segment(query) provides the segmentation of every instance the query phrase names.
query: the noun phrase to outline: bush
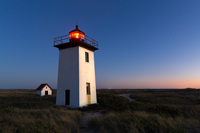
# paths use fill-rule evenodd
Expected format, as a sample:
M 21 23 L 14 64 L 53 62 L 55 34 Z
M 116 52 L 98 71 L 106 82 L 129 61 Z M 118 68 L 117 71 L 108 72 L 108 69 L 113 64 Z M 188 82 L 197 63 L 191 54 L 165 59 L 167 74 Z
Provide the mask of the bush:
M 121 111 L 128 110 L 129 108 L 129 100 L 126 98 L 120 96 L 108 94 L 98 94 L 97 97 L 98 98 L 97 101 L 99 105 L 109 110 Z

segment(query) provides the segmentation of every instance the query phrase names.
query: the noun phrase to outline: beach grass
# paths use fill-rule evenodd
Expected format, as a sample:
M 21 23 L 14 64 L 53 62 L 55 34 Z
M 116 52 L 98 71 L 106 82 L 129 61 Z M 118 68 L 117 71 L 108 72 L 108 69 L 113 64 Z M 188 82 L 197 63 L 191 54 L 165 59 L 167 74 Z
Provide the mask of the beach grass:
M 0 132 L 5 133 L 56 133 L 64 132 L 68 133 L 75 132 L 79 132 L 79 122 L 83 114 L 80 111 L 76 110 L 69 110 L 63 107 L 57 106 L 55 106 L 56 99 L 55 90 L 54 91 L 52 96 L 49 96 L 41 97 L 37 95 L 35 90 L 0 90 Z
M 130 97 L 136 100 L 131 102 L 127 102 L 127 99 L 122 97 L 114 94 L 118 94 L 123 91 L 126 93 L 130 93 L 126 90 L 108 90 L 110 91 L 103 90 L 99 90 L 98 97 L 99 102 L 98 106 L 104 107 L 106 113 L 101 116 L 90 117 L 90 126 L 96 129 L 96 131 L 107 132 L 111 133 L 112 132 L 120 133 L 122 132 L 126 132 L 141 133 L 139 132 L 148 133 L 167 133 L 171 132 L 172 133 L 177 132 L 181 133 L 188 132 L 200 132 L 200 90 L 188 89 L 182 90 L 152 90 L 154 91 L 148 90 L 130 90 L 131 94 Z M 115 92 L 113 94 L 110 92 Z
M 78 109 L 70 109 L 63 106 L 56 106 L 56 90 L 53 90 L 53 95 L 41 97 L 37 95 L 35 90 L 0 90 L 0 132 L 13 133 L 61 133 L 77 133 L 81 132 L 80 127 L 80 120 L 87 117 L 88 128 L 101 133 L 124 133 L 122 132 L 131 133 L 173 133 L 177 132 L 182 133 L 200 132 L 200 90 L 196 89 L 170 90 L 140 90 L 106 89 L 102 89 L 98 90 L 97 97 L 98 104 L 94 104 Z M 131 98 L 135 100 L 130 102 L 127 98 L 117 95 L 123 93 L 129 93 Z M 99 112 L 100 115 L 90 115 L 86 112 Z

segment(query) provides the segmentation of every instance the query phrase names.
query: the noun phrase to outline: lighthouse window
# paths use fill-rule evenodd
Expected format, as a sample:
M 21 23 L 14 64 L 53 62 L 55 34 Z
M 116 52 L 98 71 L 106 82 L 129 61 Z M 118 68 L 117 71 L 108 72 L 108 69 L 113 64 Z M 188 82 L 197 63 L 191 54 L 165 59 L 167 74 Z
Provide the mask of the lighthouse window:
M 86 87 L 87 95 L 90 95 L 90 83 L 86 83 Z
M 85 61 L 88 62 L 89 62 L 89 53 L 87 52 L 85 52 Z

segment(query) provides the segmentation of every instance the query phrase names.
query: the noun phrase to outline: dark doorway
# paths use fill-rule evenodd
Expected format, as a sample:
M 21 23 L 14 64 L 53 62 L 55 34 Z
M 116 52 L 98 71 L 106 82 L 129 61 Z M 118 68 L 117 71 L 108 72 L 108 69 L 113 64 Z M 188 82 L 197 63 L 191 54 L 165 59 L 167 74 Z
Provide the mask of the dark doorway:
M 86 89 L 87 95 L 90 95 L 90 83 L 86 83 Z
M 65 105 L 69 105 L 70 101 L 70 90 L 65 90 Z
M 45 95 L 48 95 L 48 91 L 45 91 Z

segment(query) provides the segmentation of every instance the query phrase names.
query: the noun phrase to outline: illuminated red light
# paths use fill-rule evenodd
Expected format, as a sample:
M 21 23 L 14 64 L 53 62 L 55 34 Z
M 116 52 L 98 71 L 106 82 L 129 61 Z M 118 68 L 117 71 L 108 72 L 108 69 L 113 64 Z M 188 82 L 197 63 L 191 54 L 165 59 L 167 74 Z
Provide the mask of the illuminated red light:
M 85 37 L 85 36 L 84 32 L 83 32 L 78 29 L 78 25 L 76 25 L 76 29 L 70 32 L 69 33 L 69 37 L 70 41 L 73 41 L 74 39 L 78 41 L 79 40 L 80 41 L 84 41 Z
M 75 38 L 79 39 L 77 38 L 80 38 L 84 40 L 84 34 L 83 33 L 75 32 L 71 32 L 69 35 L 69 39 Z

